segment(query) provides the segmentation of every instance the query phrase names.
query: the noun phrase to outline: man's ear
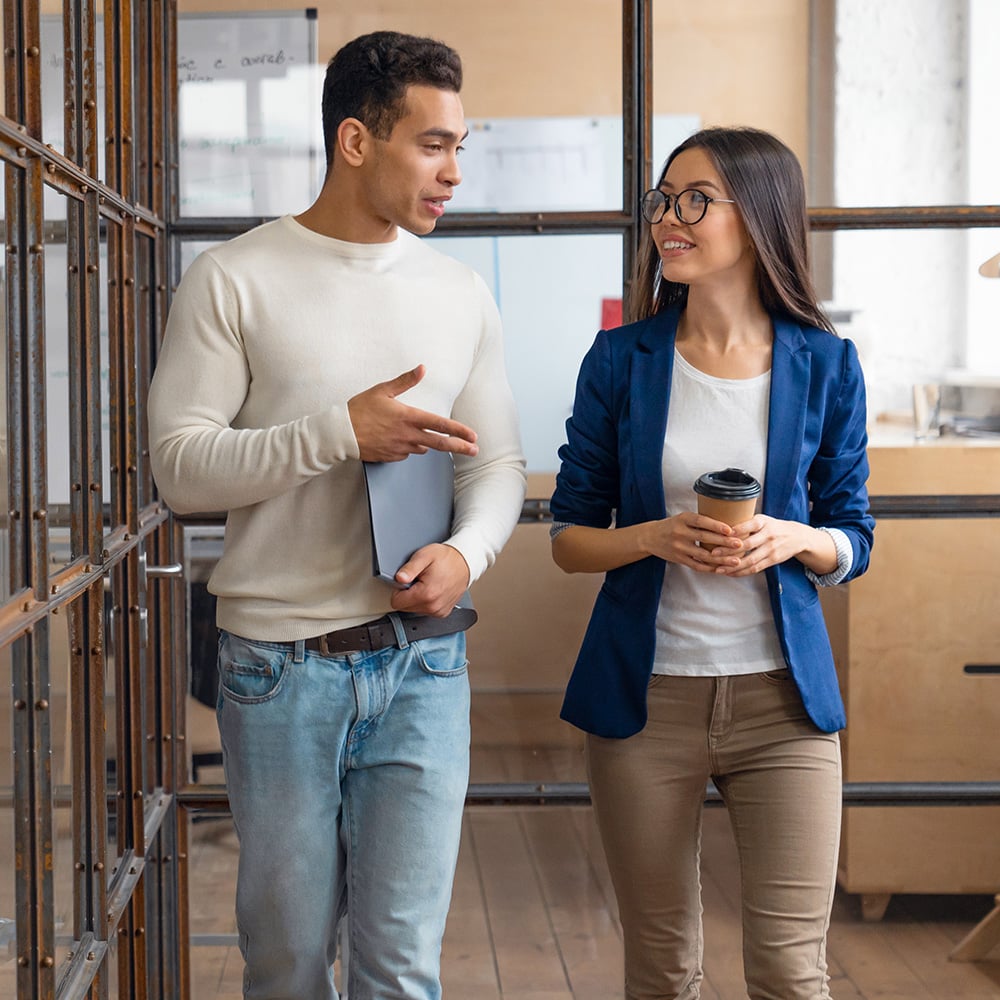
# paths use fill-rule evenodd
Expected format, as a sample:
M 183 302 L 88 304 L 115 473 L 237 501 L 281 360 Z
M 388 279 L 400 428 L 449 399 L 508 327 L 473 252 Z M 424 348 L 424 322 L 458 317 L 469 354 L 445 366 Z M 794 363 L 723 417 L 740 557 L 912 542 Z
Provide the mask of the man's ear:
M 362 164 L 367 154 L 371 138 L 369 131 L 361 121 L 355 118 L 345 118 L 337 129 L 337 138 L 336 155 L 349 165 L 357 167 Z

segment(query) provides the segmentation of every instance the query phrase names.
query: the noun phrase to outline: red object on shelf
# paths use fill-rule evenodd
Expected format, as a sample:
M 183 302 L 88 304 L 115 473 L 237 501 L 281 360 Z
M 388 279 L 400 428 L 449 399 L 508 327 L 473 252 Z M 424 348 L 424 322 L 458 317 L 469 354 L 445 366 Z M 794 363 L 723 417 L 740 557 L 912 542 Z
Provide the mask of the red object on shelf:
M 623 325 L 623 304 L 621 298 L 603 298 L 601 308 L 601 329 L 612 329 Z

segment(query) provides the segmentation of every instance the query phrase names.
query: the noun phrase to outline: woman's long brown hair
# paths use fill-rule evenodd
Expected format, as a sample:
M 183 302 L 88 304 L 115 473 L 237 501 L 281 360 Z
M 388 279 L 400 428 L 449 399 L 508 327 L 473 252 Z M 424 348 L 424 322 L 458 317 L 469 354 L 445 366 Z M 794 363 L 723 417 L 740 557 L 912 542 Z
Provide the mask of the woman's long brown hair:
M 800 164 L 794 154 L 780 139 L 765 131 L 747 127 L 714 127 L 695 132 L 671 153 L 658 179 L 660 185 L 674 159 L 687 149 L 701 148 L 710 156 L 740 213 L 755 254 L 758 291 L 763 305 L 769 312 L 783 314 L 802 324 L 835 332 L 832 323 L 818 303 L 809 267 L 808 228 L 804 182 Z M 660 257 L 647 225 L 637 258 L 628 305 L 628 321 L 646 318 L 669 306 L 686 304 L 688 285 L 663 280 Z

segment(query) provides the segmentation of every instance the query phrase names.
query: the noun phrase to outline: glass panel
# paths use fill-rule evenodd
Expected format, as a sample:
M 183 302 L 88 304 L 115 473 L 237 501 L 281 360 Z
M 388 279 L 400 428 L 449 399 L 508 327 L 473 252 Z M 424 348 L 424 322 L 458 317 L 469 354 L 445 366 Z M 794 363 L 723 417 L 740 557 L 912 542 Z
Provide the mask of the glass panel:
M 654 182 L 669 152 L 685 135 L 707 124 L 750 124 L 776 133 L 793 149 L 805 165 L 808 156 L 809 5 L 795 0 L 770 0 L 765 4 L 746 4 L 736 0 L 719 0 L 710 4 L 653 3 L 653 46 L 658 70 L 653 77 L 654 142 L 653 159 Z
M 48 519 L 50 538 L 50 569 L 57 570 L 70 560 L 69 508 L 71 475 L 70 464 L 70 381 L 67 249 L 65 240 L 66 206 L 65 196 L 55 194 L 46 217 L 45 304 L 46 427 L 47 431 Z
M 995 100 L 997 72 L 991 41 L 1000 25 L 995 4 L 967 4 L 964 0 L 870 3 L 860 0 L 837 0 L 833 38 L 826 40 L 836 71 L 832 85 L 834 205 L 893 206 L 966 203 L 970 200 L 969 169 L 988 167 L 995 174 L 989 144 L 996 150 L 993 122 L 995 109 L 982 136 L 973 132 L 971 113 L 976 104 Z M 818 155 L 830 161 L 830 150 L 817 148 Z
M 563 440 L 563 427 L 571 409 L 579 363 L 600 328 L 621 325 L 622 243 L 618 235 L 535 237 L 432 237 L 433 246 L 475 268 L 490 287 L 503 318 L 508 374 L 518 407 L 529 472 L 550 473 L 558 469 L 557 451 Z M 573 281 L 554 285 L 551 276 L 556 261 L 561 273 L 573 276 Z
M 101 450 L 102 456 L 102 496 L 106 512 L 109 508 L 112 501 L 110 468 L 111 462 L 110 378 L 109 303 L 107 279 L 109 271 L 108 248 L 108 240 L 105 230 L 99 238 L 99 261 L 98 302 L 100 337 Z M 105 517 L 105 523 L 110 527 L 109 519 Z
M 152 5 L 138 4 L 133 9 L 133 123 L 132 130 L 135 155 L 135 199 L 137 203 L 148 207 L 152 207 L 152 193 L 151 180 L 153 169 L 150 160 L 150 138 L 153 127 L 153 119 L 149 112 L 151 105 L 151 74 L 156 72 L 151 64 L 153 57 L 149 41 L 150 20 L 156 17 Z
M 150 239 L 138 234 L 136 241 L 136 336 L 138 379 L 137 391 L 138 405 L 136 432 L 139 436 L 138 449 L 141 457 L 138 488 L 140 506 L 150 502 L 153 496 L 153 489 L 149 459 L 148 427 L 146 417 L 146 405 L 151 369 L 150 353 L 154 339 L 152 327 L 152 312 L 154 296 L 153 280 L 155 243 Z
M 316 58 L 316 18 L 301 9 L 269 15 L 240 14 L 181 16 L 178 21 L 178 92 L 180 211 L 183 216 L 277 215 L 301 209 L 317 195 L 323 174 L 320 103 L 321 85 Z
M 48 617 L 48 638 L 50 681 L 52 759 L 51 768 L 54 808 L 53 824 L 54 914 L 57 956 L 64 959 L 73 939 L 74 929 L 74 883 L 73 770 L 72 737 L 73 715 L 71 703 L 70 676 L 69 609 Z
M 0 700 L 0 996 L 11 997 L 15 996 L 16 976 L 15 870 L 13 791 L 13 757 L 12 710 L 9 692 L 12 674 L 10 648 L 0 648 L 0 675 L 5 693 Z
M 112 360 L 111 337 L 111 299 L 109 283 L 111 265 L 110 257 L 109 232 L 117 238 L 118 229 L 109 224 L 105 224 L 100 241 L 101 273 L 99 284 L 99 310 L 101 329 L 102 433 L 103 471 L 103 488 L 102 493 L 106 516 L 105 520 L 107 528 L 114 528 L 116 519 L 114 514 L 119 508 L 119 478 L 111 472 L 114 457 L 115 439 L 112 416 L 120 402 L 111 396 L 118 391 L 110 376 Z
M 44 15 L 40 19 L 40 34 L 42 65 L 42 137 L 45 142 L 61 153 L 65 152 L 65 132 L 64 125 L 65 103 L 64 75 L 65 63 L 64 28 L 62 15 Z
M 118 810 L 126 806 L 117 797 L 118 782 L 119 728 L 117 713 L 116 681 L 117 661 L 116 651 L 118 632 L 121 626 L 121 574 L 119 566 L 105 577 L 104 604 L 104 643 L 105 745 L 106 800 L 107 804 L 107 855 L 109 862 L 106 868 L 109 885 L 117 868 L 118 848 Z
M 921 230 L 843 231 L 832 234 L 832 291 L 830 309 L 840 334 L 856 341 L 867 381 L 870 426 L 906 425 L 912 431 L 913 386 L 928 383 L 972 384 L 984 387 L 981 416 L 988 416 L 993 408 L 984 390 L 997 383 L 1000 370 L 1000 343 L 996 334 L 1000 309 L 1000 281 L 980 275 L 979 266 L 1000 250 L 1000 231 L 994 230 Z
M 196 812 L 189 822 L 189 876 L 190 962 L 193 997 L 239 996 L 242 990 L 243 962 L 239 949 L 235 915 L 235 889 L 238 854 L 238 843 L 231 817 Z

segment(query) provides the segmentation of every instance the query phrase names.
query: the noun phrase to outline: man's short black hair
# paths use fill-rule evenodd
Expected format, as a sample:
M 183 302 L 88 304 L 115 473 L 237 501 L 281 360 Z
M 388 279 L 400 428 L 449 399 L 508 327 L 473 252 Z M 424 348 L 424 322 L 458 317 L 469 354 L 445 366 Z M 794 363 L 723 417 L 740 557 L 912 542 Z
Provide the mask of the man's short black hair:
M 404 114 L 406 90 L 410 85 L 425 85 L 459 93 L 462 83 L 462 66 L 458 52 L 436 40 L 390 31 L 379 31 L 361 36 L 344 45 L 329 62 L 324 83 L 322 113 L 327 165 L 332 163 L 338 127 L 347 118 L 357 118 L 379 139 L 388 139 L 394 126 Z

